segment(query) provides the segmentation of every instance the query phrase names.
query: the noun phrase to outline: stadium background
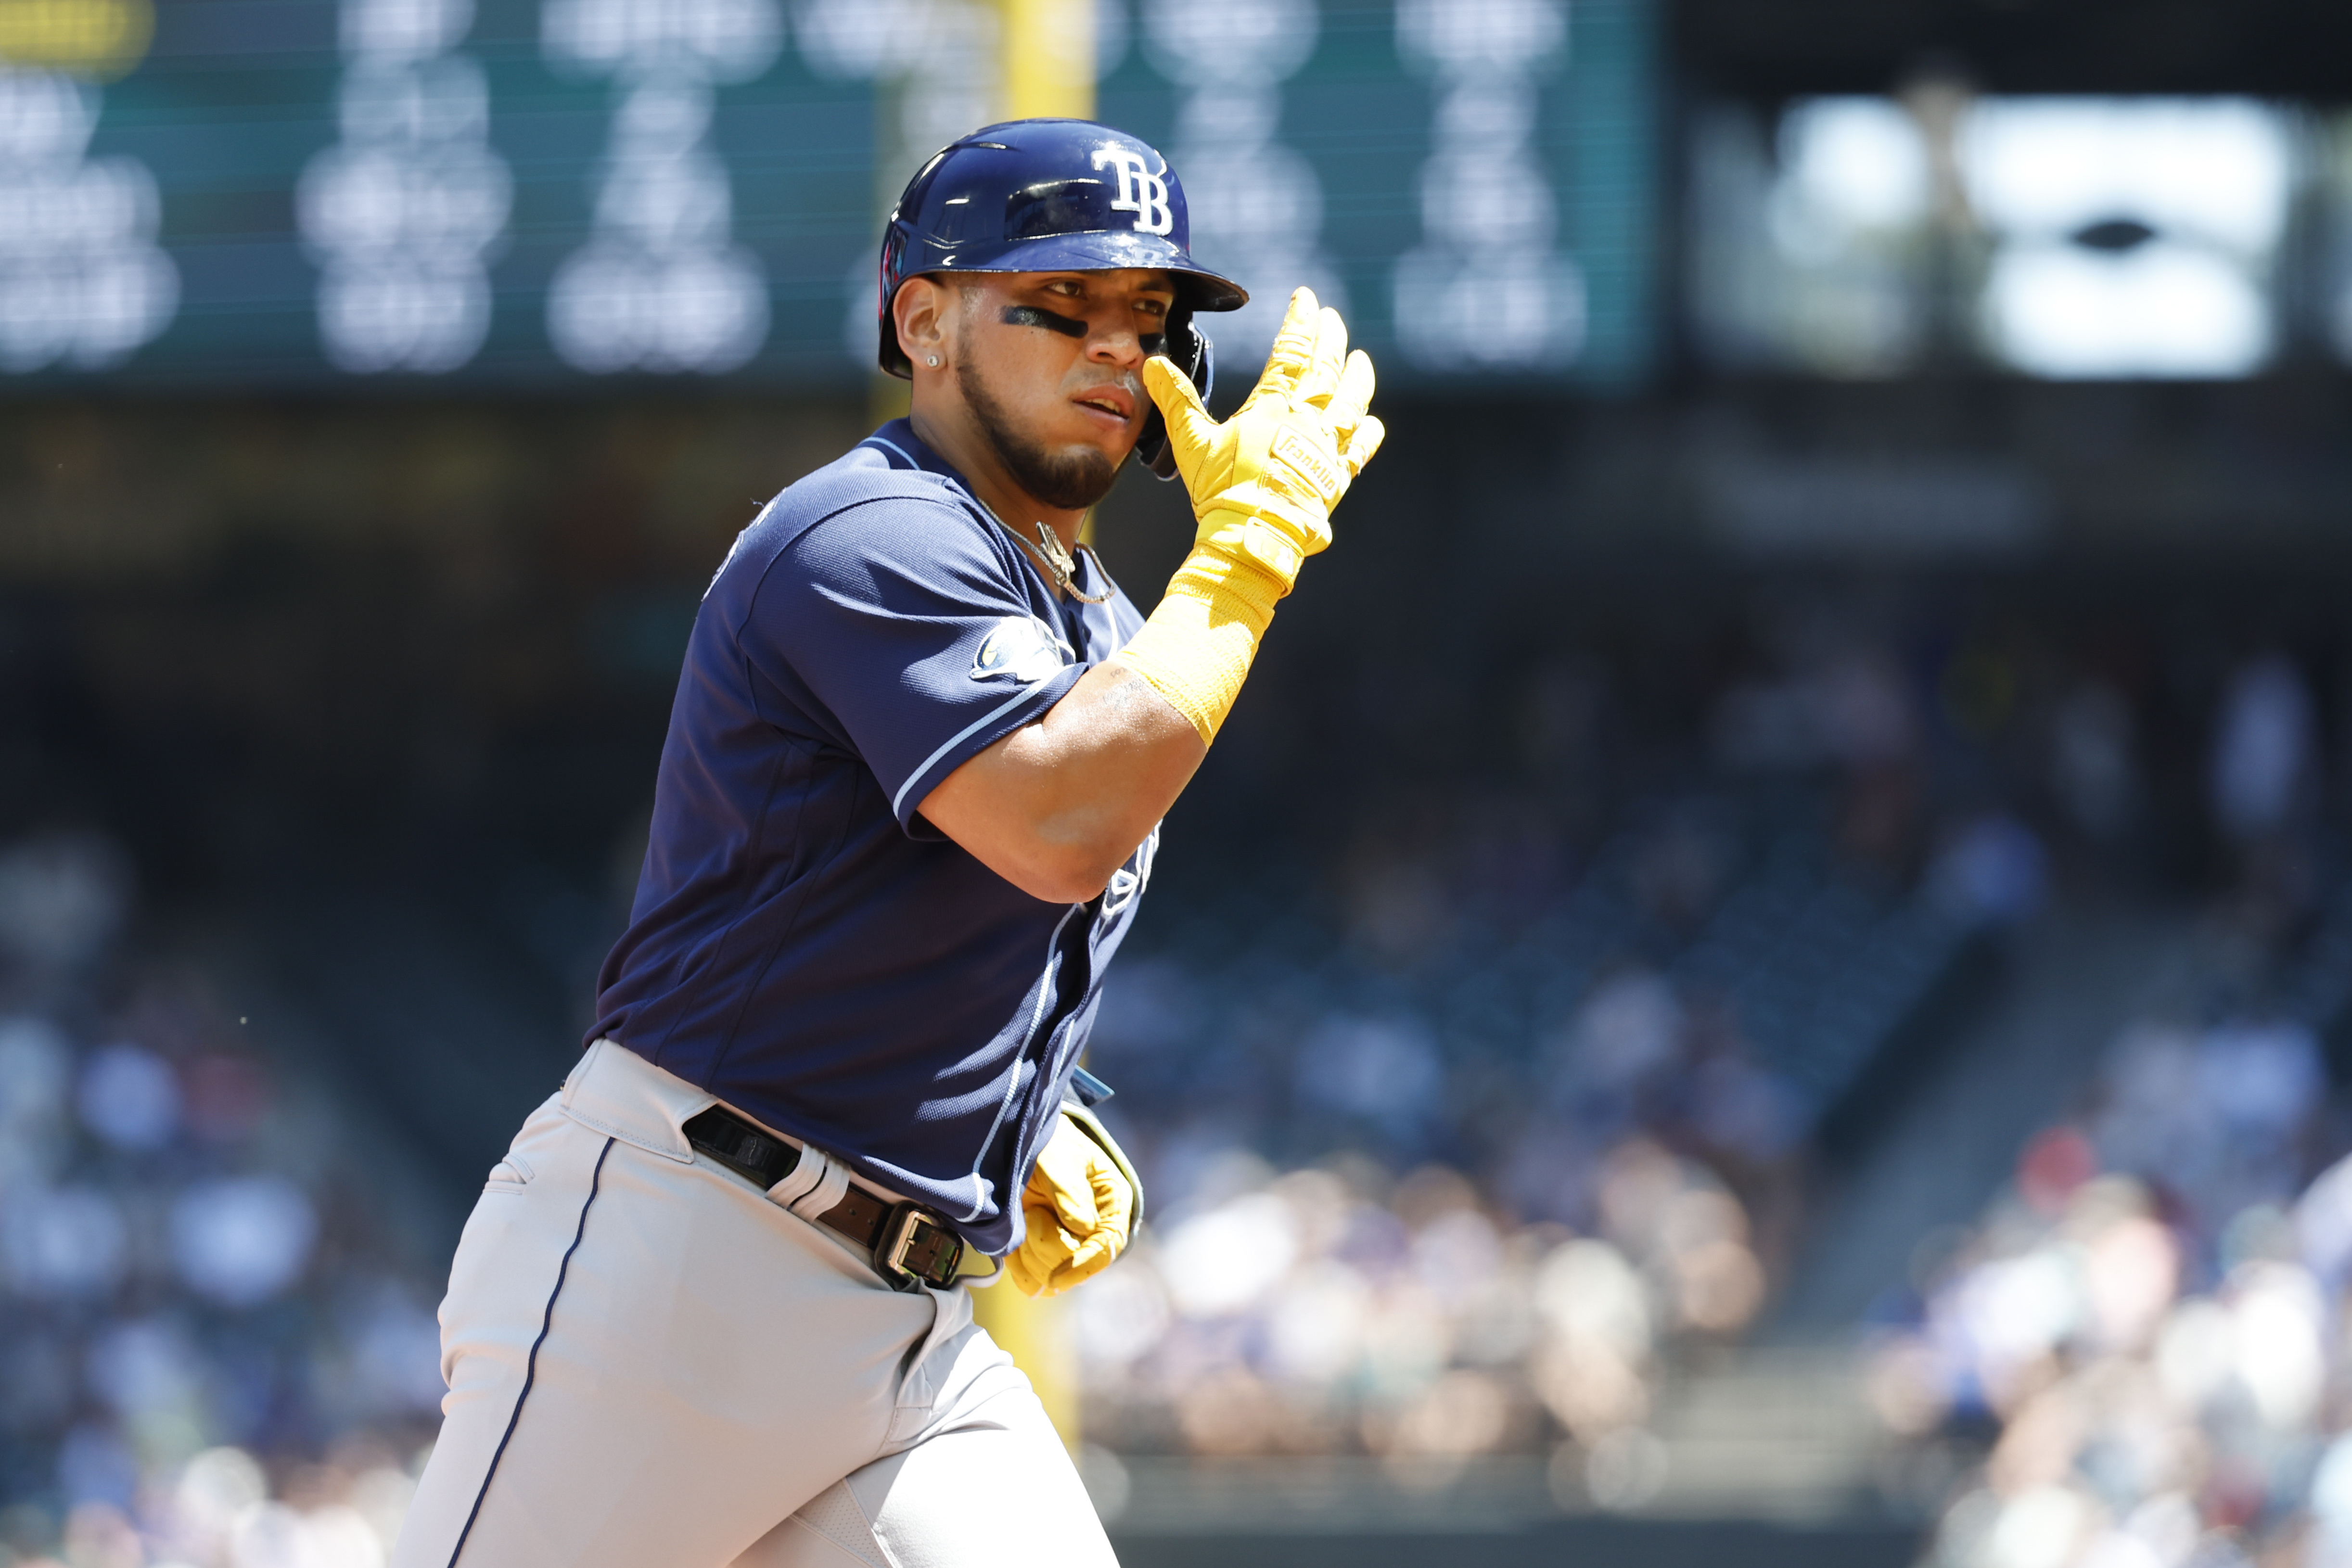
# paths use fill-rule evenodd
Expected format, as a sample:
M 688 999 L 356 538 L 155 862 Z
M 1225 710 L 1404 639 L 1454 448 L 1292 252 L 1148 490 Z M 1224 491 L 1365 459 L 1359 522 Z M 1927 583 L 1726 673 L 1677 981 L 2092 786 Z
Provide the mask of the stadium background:
M 433 1301 L 478 1175 L 567 1064 L 633 877 L 675 663 L 701 585 L 759 500 L 852 442 L 889 402 L 851 345 L 877 207 L 929 148 L 1000 110 L 1081 96 L 1169 149 L 1194 195 L 1198 248 L 1272 296 L 1302 277 L 1339 295 L 1381 361 L 1391 444 L 1279 624 L 1208 769 L 1180 806 L 1094 1049 L 1159 1214 L 1145 1245 L 1031 1337 L 1127 1561 L 1761 1560 L 2000 1568 L 2333 1563 L 2352 1554 L 2343 1287 L 2352 1254 L 2343 1025 L 2352 993 L 2352 651 L 2341 630 L 2352 317 L 2352 135 L 2343 21 L 2298 5 L 1682 0 L 1034 4 L 434 0 L 0 0 L 0 1549 L 18 1562 L 361 1568 L 378 1562 L 433 1421 Z M 1181 500 L 1130 474 L 1094 525 L 1113 573 L 1147 594 L 1181 554 Z M 1223 338 L 1229 389 L 1253 358 L 1247 320 Z

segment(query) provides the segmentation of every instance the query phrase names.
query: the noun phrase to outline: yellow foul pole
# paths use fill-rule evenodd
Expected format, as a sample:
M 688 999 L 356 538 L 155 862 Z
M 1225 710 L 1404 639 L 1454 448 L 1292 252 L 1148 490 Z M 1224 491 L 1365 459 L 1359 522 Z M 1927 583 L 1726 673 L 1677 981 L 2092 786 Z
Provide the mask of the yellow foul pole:
M 1000 58 L 1003 109 L 1008 120 L 1038 117 L 1093 118 L 1096 103 L 1094 0 L 997 0 L 1001 17 Z

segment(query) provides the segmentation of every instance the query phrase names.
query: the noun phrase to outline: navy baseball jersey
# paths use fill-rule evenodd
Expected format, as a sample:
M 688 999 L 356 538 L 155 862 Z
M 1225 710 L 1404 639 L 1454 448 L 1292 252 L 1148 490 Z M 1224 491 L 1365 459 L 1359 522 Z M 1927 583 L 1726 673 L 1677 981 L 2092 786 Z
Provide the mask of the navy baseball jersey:
M 1015 539 L 902 419 L 782 492 L 741 534 L 706 593 L 693 629 L 660 765 L 650 841 L 628 927 L 602 968 L 594 1030 L 772 1126 L 838 1154 L 862 1175 L 936 1207 L 978 1248 L 1001 1255 L 1022 1235 L 1019 1188 L 1052 1124 L 1093 1017 L 1105 967 L 1132 918 L 1158 844 L 1157 829 L 1092 903 L 1046 904 L 1006 882 L 919 817 L 928 793 L 974 754 L 1042 715 L 1139 628 L 1139 612 L 1085 554 L 1078 586 L 1106 603 L 1057 600 Z

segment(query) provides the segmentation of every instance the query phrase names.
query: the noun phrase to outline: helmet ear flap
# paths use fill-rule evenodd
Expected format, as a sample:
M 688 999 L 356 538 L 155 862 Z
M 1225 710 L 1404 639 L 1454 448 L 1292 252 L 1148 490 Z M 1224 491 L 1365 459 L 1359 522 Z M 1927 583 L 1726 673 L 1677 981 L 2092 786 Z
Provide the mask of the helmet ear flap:
M 1189 376 L 1204 402 L 1210 396 L 1213 382 L 1213 354 L 1211 340 L 1194 323 L 1192 309 L 1180 304 L 1170 312 L 1162 353 Z M 1178 475 L 1164 416 L 1153 407 L 1134 448 L 1135 459 L 1161 480 L 1173 480 Z
M 880 255 L 877 277 L 877 307 L 878 365 L 885 372 L 902 380 L 912 380 L 912 366 L 898 340 L 894 312 L 896 292 L 906 280 L 904 273 L 907 231 L 895 212 L 886 229 Z

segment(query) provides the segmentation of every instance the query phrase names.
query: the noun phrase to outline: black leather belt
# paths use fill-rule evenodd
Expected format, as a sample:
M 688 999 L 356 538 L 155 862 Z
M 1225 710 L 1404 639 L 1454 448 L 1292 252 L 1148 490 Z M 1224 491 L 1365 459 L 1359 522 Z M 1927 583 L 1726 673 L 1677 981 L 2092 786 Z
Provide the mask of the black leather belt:
M 911 1291 L 926 1285 L 943 1290 L 954 1281 L 963 1255 L 963 1240 L 931 1210 L 913 1203 L 890 1204 L 852 1183 L 842 1201 L 816 1217 L 818 1221 L 871 1253 L 875 1269 L 895 1291 Z M 766 1190 L 795 1170 L 801 1152 L 721 1106 L 714 1106 L 684 1123 L 682 1129 L 693 1148 Z

